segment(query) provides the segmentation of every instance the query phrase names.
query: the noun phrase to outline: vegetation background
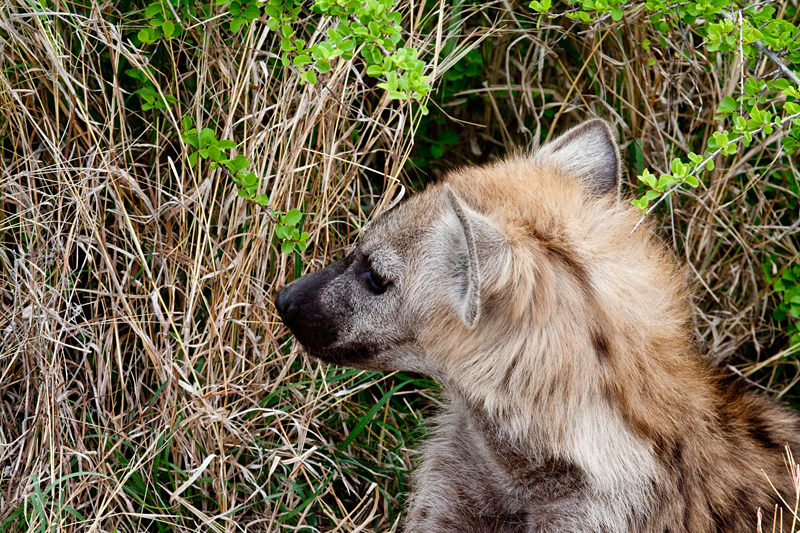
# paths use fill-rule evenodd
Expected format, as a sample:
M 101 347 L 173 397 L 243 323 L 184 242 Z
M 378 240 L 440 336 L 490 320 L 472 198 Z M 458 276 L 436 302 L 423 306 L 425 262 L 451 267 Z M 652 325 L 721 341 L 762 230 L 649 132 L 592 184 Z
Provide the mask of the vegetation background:
M 418 375 L 365 373 L 306 360 L 276 315 L 272 300 L 286 281 L 344 255 L 366 222 L 406 188 L 416 189 L 454 166 L 485 162 L 513 150 L 532 149 L 585 118 L 603 116 L 617 130 L 627 167 L 623 195 L 652 200 L 650 220 L 693 277 L 696 340 L 712 357 L 769 394 L 800 407 L 797 323 L 800 315 L 797 160 L 791 155 L 796 116 L 797 0 L 759 2 L 756 15 L 729 1 L 533 3 L 490 1 L 344 2 L 236 1 L 205 4 L 200 0 L 6 0 L 0 4 L 0 502 L 0 531 L 396 531 L 426 416 L 437 408 L 437 385 Z M 688 172 L 672 162 L 705 152 L 714 169 Z M 752 142 L 721 140 L 721 133 L 738 125 L 736 115 L 745 115 L 738 136 L 752 133 Z M 345 20 L 369 32 L 350 36 L 336 33 Z M 393 65 L 394 45 L 406 55 Z M 649 182 L 647 168 L 666 181 Z

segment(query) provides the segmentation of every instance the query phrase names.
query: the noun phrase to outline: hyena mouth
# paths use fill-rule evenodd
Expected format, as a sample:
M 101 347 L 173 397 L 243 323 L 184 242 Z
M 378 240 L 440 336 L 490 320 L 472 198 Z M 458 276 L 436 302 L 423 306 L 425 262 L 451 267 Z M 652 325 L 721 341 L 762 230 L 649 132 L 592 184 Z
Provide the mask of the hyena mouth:
M 320 350 L 310 349 L 300 340 L 309 355 L 325 362 L 343 366 L 358 367 L 363 367 L 381 351 L 376 346 L 368 344 L 360 344 L 341 347 L 332 347 Z

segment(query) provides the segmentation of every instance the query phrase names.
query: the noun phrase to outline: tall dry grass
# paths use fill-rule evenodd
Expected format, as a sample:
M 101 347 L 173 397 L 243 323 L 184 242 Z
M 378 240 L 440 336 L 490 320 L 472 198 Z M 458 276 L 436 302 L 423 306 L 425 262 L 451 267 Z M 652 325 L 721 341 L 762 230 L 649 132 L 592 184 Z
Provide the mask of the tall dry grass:
M 382 409 L 383 429 L 338 451 L 337 446 L 395 382 L 392 377 L 331 368 L 304 359 L 279 321 L 272 302 L 277 290 L 290 278 L 343 254 L 371 213 L 397 193 L 399 176 L 410 151 L 415 111 L 410 104 L 392 101 L 363 80 L 358 60 L 338 61 L 317 87 L 301 83 L 297 71 L 271 68 L 268 61 L 279 49 L 275 35 L 257 22 L 242 36 L 233 37 L 221 20 L 210 18 L 181 38 L 139 51 L 131 42 L 130 14 L 114 4 L 39 4 L 18 0 L 0 6 L 2 178 L 0 182 L 0 332 L 0 531 L 245 531 L 314 530 L 393 530 L 411 457 L 401 436 L 417 425 L 418 411 L 410 404 L 399 417 Z M 182 161 L 188 150 L 175 130 L 183 115 L 240 144 L 238 150 L 252 160 L 275 209 L 302 208 L 310 245 L 305 254 L 281 255 L 270 219 L 262 209 L 238 197 L 229 176 L 204 164 L 192 169 Z M 161 72 L 180 72 L 181 78 L 152 77 L 157 91 L 182 101 L 156 113 L 143 111 L 124 70 L 148 65 Z M 447 9 L 426 12 L 416 8 L 406 13 L 409 42 L 436 60 Z M 309 41 L 318 40 L 329 21 L 307 30 Z M 418 379 L 404 386 L 405 393 L 428 383 Z

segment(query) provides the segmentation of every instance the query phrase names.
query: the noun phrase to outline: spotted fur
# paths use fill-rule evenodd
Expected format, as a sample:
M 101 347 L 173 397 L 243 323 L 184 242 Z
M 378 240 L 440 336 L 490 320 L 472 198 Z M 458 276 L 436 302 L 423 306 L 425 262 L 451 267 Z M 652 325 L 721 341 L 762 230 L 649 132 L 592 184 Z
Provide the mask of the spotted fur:
M 754 531 L 759 506 L 769 518 L 778 498 L 769 481 L 787 497 L 794 494 L 782 454 L 787 443 L 797 452 L 800 428 L 797 416 L 711 367 L 693 345 L 686 279 L 667 249 L 644 227 L 631 234 L 640 214 L 617 196 L 620 156 L 612 132 L 603 121 L 589 121 L 531 156 L 515 156 L 489 166 L 461 169 L 378 218 L 348 258 L 286 286 L 275 302 L 284 320 L 313 357 L 367 369 L 423 371 L 441 381 L 447 392 L 447 405 L 435 421 L 418 468 L 405 526 L 408 533 L 627 532 L 650 533 Z

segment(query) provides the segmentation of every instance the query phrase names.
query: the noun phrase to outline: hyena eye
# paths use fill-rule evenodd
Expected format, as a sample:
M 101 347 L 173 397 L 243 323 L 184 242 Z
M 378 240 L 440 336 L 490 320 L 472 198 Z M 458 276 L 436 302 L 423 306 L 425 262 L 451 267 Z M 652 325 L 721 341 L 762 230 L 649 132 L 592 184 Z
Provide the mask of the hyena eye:
M 371 269 L 366 269 L 361 275 L 362 280 L 364 281 L 366 286 L 373 294 L 378 295 L 383 294 L 387 289 L 391 283 Z

